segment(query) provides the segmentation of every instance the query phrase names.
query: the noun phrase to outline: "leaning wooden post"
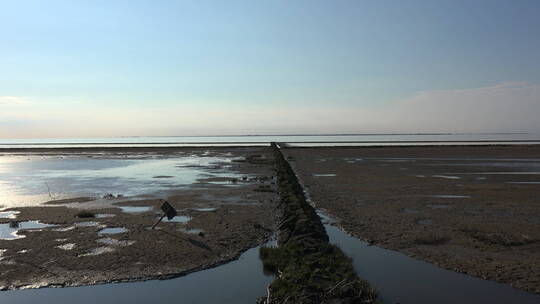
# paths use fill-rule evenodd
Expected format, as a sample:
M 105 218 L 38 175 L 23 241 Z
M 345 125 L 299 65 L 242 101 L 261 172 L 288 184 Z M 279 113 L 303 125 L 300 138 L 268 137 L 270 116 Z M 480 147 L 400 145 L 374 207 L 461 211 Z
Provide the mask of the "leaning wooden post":
M 164 215 L 159 218 L 158 221 L 153 224 L 152 229 L 154 229 L 157 225 L 158 224 L 161 222 L 166 215 L 165 213 Z
M 165 216 L 170 220 L 176 216 L 177 215 L 177 211 L 166 201 L 162 204 L 161 209 L 164 213 L 162 217 L 152 226 L 152 230 L 153 229 L 162 221 Z

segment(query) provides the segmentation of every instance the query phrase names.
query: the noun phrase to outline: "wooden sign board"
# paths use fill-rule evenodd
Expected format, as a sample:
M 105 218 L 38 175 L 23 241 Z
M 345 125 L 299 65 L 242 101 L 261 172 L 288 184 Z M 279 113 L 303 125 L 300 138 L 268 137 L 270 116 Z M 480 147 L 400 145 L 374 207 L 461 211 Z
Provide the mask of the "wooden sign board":
M 168 220 L 170 220 L 174 218 L 177 214 L 177 212 L 174 207 L 170 205 L 167 201 L 166 201 L 162 204 L 161 209 L 167 217 Z

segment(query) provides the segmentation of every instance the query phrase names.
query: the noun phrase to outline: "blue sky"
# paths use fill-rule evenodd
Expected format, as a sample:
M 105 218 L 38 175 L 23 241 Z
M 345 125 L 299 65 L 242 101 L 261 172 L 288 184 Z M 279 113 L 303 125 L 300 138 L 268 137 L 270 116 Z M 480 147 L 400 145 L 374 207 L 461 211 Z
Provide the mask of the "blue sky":
M 496 0 L 438 1 L 340 1 L 31 1 L 5 1 L 0 6 L 0 137 L 159 135 L 326 132 L 540 131 L 540 124 L 534 119 L 540 115 L 540 1 L 503 1 Z M 459 125 L 449 120 L 449 116 L 464 116 Z M 513 122 L 494 121 L 494 115 Z

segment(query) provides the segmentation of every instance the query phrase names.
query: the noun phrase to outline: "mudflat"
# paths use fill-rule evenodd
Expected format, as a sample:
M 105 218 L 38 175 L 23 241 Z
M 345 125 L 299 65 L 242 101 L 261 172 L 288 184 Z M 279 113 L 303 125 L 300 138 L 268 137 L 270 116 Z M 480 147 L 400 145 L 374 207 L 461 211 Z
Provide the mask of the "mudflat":
M 40 177 L 55 178 L 68 172 L 71 180 L 67 181 L 73 191 L 85 188 L 86 181 L 89 189 L 99 188 L 99 183 L 109 182 L 102 185 L 105 189 L 140 187 L 141 192 L 135 195 L 117 195 L 120 191 L 105 195 L 76 197 L 68 193 L 57 199 L 19 206 L 7 197 L 0 197 L 3 207 L 0 213 L 0 288 L 8 289 L 73 286 L 113 282 L 171 278 L 218 265 L 236 258 L 244 251 L 267 240 L 274 230 L 274 220 L 271 215 L 278 199 L 275 192 L 274 161 L 270 149 L 263 147 L 244 147 L 240 148 L 120 149 L 107 150 L 85 149 L 44 151 L 38 150 L 11 151 L 0 156 L 6 158 L 18 157 L 16 167 L 5 167 L 3 174 L 12 169 L 21 167 L 25 177 L 36 178 L 31 171 L 41 169 Z M 163 213 L 159 208 L 166 199 L 179 213 L 172 221 L 163 221 L 154 229 L 150 228 Z M 127 177 L 124 181 L 114 176 L 125 171 Z M 94 166 L 91 170 L 73 167 L 89 165 Z M 41 197 L 54 196 L 56 193 L 42 193 Z M 152 166 L 146 167 L 147 161 L 157 160 Z M 24 195 L 14 196 L 16 200 L 26 199 Z M 171 165 L 165 173 L 159 170 Z M 189 179 L 181 176 L 189 171 Z M 17 192 L 8 188 L 7 194 Z M 168 179 L 176 181 L 164 185 Z M 26 184 L 31 191 L 33 184 Z M 192 162 L 183 162 L 188 157 Z
M 287 148 L 282 150 L 296 171 L 314 203 L 338 220 L 338 225 L 348 232 L 375 245 L 399 251 L 413 257 L 430 262 L 444 268 L 491 280 L 510 284 L 515 287 L 540 294 L 540 147 L 532 145 L 525 146 L 438 146 L 404 147 L 345 147 Z

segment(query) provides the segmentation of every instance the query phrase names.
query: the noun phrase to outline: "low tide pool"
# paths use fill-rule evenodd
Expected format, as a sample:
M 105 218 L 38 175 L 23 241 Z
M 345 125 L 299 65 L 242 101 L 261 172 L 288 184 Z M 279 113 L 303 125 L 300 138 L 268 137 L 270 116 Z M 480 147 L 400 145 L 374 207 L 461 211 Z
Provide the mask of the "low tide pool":
M 126 228 L 122 227 L 114 227 L 112 228 L 105 228 L 99 231 L 98 233 L 99 235 L 110 234 L 117 234 L 124 233 L 128 231 Z
M 169 220 L 168 218 L 165 218 L 161 221 L 166 222 L 182 223 L 186 223 L 188 222 L 192 219 L 190 216 L 178 215 Z
M 119 208 L 120 208 L 122 212 L 127 213 L 138 213 L 147 212 L 151 210 L 152 210 L 153 207 L 149 206 L 115 206 Z
M 20 235 L 17 233 L 21 230 L 26 230 L 39 229 L 51 227 L 55 225 L 45 224 L 38 221 L 26 221 L 24 222 L 18 222 L 12 223 L 0 224 L 0 239 L 7 240 L 17 239 L 26 237 L 24 235 Z
M 398 252 L 381 248 L 376 246 L 370 246 L 366 243 L 348 235 L 335 226 L 325 225 L 331 243 L 338 245 L 347 255 L 353 259 L 354 266 L 361 278 L 367 281 L 380 292 L 385 304 L 403 303 L 430 304 L 436 303 L 441 304 L 475 304 L 482 303 L 499 304 L 515 303 L 526 304 L 540 303 L 540 295 L 531 294 L 514 288 L 509 285 L 485 280 L 439 268 L 431 264 L 411 258 Z
M 0 212 L 0 218 L 2 218 L 15 219 L 20 212 L 21 211 L 6 211 L 4 212 Z
M 110 154 L 83 155 L 73 154 L 64 155 L 0 155 L 0 210 L 4 208 L 27 206 L 34 206 L 47 201 L 76 197 L 103 197 L 120 198 L 159 193 L 190 186 L 204 179 L 217 179 L 240 178 L 243 176 L 230 169 L 229 164 L 233 161 L 234 157 L 223 154 L 218 156 L 198 155 L 141 156 L 134 154 L 126 154 L 122 155 Z

